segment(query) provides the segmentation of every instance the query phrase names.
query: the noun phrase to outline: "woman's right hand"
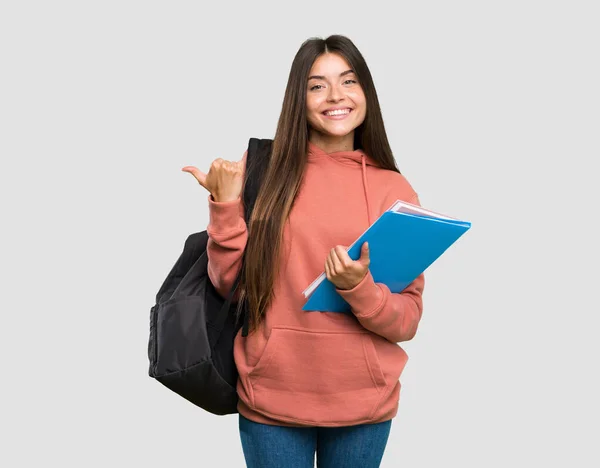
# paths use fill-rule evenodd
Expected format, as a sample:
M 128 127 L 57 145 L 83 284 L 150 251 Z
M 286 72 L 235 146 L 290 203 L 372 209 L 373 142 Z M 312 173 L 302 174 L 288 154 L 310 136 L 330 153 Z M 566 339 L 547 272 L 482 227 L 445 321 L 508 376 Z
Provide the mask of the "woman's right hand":
M 210 192 L 214 201 L 219 202 L 227 202 L 236 200 L 241 195 L 243 184 L 246 158 L 245 154 L 241 161 L 234 162 L 224 160 L 220 158 L 213 161 L 207 175 L 194 166 L 186 166 L 182 168 L 182 171 L 190 173 L 195 177 L 199 184 Z

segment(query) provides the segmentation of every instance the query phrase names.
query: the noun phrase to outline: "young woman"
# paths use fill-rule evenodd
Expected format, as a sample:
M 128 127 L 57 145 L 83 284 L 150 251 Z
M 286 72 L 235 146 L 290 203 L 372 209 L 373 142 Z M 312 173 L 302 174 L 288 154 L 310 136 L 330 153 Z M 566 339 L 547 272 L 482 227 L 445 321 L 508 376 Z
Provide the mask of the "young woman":
M 293 61 L 266 175 L 254 208 L 248 234 L 241 198 L 246 153 L 239 162 L 214 160 L 207 175 L 191 165 L 185 167 L 209 193 L 209 277 L 221 295 L 227 295 L 242 265 L 242 254 L 246 252 L 238 299 L 247 301 L 250 313 L 250 332 L 246 338 L 238 332 L 233 349 L 238 372 L 239 428 L 244 454 L 248 467 L 313 467 L 315 452 L 319 467 L 379 467 L 387 442 L 392 420 L 397 413 L 401 386 L 399 379 L 408 357 L 398 343 L 414 338 L 422 313 L 423 274 L 399 295 L 375 282 L 369 271 L 369 247 L 363 244 L 361 258 L 353 262 L 345 249 L 398 199 L 418 205 L 417 194 L 397 168 L 388 142 L 373 79 L 361 53 L 347 37 L 336 35 L 323 39 L 309 39 L 300 48 Z M 323 271 L 350 305 L 352 314 L 301 311 L 305 301 L 303 290 Z

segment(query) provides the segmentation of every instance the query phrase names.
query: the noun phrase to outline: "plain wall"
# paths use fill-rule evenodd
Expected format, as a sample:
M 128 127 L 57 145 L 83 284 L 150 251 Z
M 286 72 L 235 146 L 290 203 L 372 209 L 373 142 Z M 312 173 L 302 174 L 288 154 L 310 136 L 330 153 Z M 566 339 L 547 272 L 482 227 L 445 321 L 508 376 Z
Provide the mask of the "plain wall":
M 337 33 L 348 35 L 362 51 L 374 77 L 390 142 L 399 165 L 427 208 L 471 221 L 473 228 L 426 272 L 425 310 L 416 338 L 402 345 L 410 356 L 403 376 L 400 405 L 382 467 L 468 467 L 597 466 L 598 377 L 598 283 L 597 172 L 600 114 L 597 9 L 591 1 L 416 2 L 230 3 L 131 1 L 95 2 L 3 2 L 0 11 L 0 127 L 3 297 L 1 414 L 3 467 L 244 466 L 236 416 L 218 417 L 200 411 L 147 376 L 148 314 L 159 286 L 179 254 L 189 233 L 206 229 L 208 218 L 207 194 L 182 167 L 191 164 L 207 170 L 213 158 L 240 159 L 250 137 L 273 137 L 293 56 L 306 38 Z

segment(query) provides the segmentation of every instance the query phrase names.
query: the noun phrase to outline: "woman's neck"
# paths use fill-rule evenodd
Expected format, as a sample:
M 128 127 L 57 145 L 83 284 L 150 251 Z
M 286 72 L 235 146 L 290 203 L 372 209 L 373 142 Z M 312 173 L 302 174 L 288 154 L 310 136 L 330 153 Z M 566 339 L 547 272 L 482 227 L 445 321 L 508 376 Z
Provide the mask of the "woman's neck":
M 320 148 L 327 153 L 330 153 L 342 151 L 354 151 L 354 132 L 344 136 L 334 136 L 326 135 L 313 131 L 311 131 L 309 135 L 309 141 Z

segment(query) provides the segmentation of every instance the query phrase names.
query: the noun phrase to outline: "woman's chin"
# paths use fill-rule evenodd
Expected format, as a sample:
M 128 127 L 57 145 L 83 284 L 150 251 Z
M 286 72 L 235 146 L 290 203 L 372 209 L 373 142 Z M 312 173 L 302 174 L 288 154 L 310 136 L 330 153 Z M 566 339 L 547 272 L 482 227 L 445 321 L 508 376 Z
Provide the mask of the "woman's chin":
M 330 137 L 342 137 L 346 136 L 354 131 L 355 127 L 346 125 L 332 126 L 329 125 L 324 127 L 319 132 Z

